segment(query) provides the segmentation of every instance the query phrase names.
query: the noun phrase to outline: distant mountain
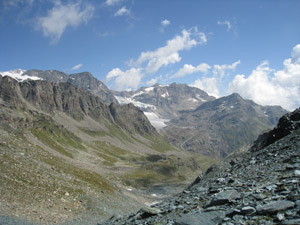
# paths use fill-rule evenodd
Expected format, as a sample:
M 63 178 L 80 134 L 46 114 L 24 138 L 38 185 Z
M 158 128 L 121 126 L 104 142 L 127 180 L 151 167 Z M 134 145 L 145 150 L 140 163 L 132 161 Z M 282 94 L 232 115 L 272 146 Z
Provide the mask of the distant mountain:
M 205 92 L 197 88 L 189 86 L 185 84 L 179 84 L 173 83 L 166 86 L 164 85 L 156 84 L 150 87 L 143 87 L 135 91 L 113 92 L 116 98 L 120 104 L 133 103 L 138 107 L 143 110 L 146 115 L 150 120 L 155 127 L 159 129 L 165 126 L 165 123 L 171 119 L 176 118 L 185 110 L 192 110 L 196 108 L 205 102 L 210 101 L 215 99 L 214 97 L 210 96 Z
M 49 81 L 58 83 L 59 82 L 66 82 L 70 83 L 75 86 L 87 91 L 99 97 L 107 104 L 113 103 L 111 102 L 117 103 L 117 101 L 114 97 L 110 90 L 107 88 L 105 84 L 94 77 L 93 77 L 91 73 L 87 72 L 78 73 L 69 75 L 65 73 L 59 71 L 53 70 L 28 70 L 23 73 L 23 77 L 25 75 L 29 76 L 29 78 L 34 77 L 38 77 Z
M 168 126 L 163 129 L 162 132 L 168 139 L 172 143 L 179 147 L 188 151 L 192 151 L 214 157 L 224 157 L 236 150 L 252 143 L 258 136 L 262 132 L 275 126 L 280 117 L 287 112 L 287 111 L 277 106 L 260 106 L 252 101 L 243 99 L 239 94 L 233 94 L 228 96 L 224 97 L 204 103 L 194 110 L 184 112 L 181 116 L 170 121 Z

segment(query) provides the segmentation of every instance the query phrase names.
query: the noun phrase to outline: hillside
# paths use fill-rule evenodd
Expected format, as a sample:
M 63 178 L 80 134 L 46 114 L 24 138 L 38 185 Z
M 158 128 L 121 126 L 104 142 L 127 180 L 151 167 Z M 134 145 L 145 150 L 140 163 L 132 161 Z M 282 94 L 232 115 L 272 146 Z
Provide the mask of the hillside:
M 147 201 L 155 201 L 155 197 L 148 196 L 142 190 L 151 187 L 156 184 L 180 184 L 189 182 L 195 174 L 209 166 L 211 160 L 206 157 L 184 152 L 171 145 L 162 137 L 158 134 L 142 111 L 131 104 L 119 106 L 113 103 L 107 105 L 100 98 L 69 83 L 55 83 L 44 80 L 31 80 L 20 82 L 7 76 L 0 76 L 0 139 L 0 172 L 1 193 L 0 200 L 1 205 L 0 214 L 24 220 L 31 220 L 43 224 L 70 221 L 85 220 L 90 222 L 109 217 L 116 213 L 121 214 L 134 211 Z

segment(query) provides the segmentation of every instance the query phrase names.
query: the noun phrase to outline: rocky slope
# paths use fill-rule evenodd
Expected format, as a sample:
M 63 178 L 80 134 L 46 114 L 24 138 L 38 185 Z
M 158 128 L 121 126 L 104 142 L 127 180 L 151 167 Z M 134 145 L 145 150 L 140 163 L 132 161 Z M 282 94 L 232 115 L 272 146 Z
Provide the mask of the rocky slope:
M 122 214 L 138 208 L 143 202 L 156 200 L 145 195 L 142 190 L 156 184 L 166 183 L 175 184 L 188 182 L 191 178 L 190 174 L 197 173 L 209 165 L 209 158 L 184 152 L 171 145 L 157 133 L 143 113 L 131 104 L 120 106 L 113 103 L 109 105 L 103 103 L 102 99 L 68 83 L 29 80 L 20 82 L 7 76 L 0 76 L 0 213 L 0 223 L 3 215 L 15 218 L 32 220 L 41 224 L 66 222 L 82 224 L 82 220 L 87 224 L 94 224 L 102 218 L 107 218 L 115 213 Z M 142 191 L 137 194 L 137 189 Z
M 279 123 L 275 129 L 261 136 L 256 142 L 250 150 L 237 152 L 232 154 L 219 163 L 208 169 L 204 175 L 200 175 L 192 184 L 181 193 L 165 201 L 154 205 L 149 208 L 143 208 L 136 213 L 125 217 L 120 217 L 116 216 L 108 221 L 98 224 L 173 224 L 182 225 L 187 224 L 191 225 L 202 224 L 215 225 L 220 224 L 224 225 L 239 224 L 300 224 L 300 195 L 299 191 L 300 177 L 300 108 L 292 113 L 288 114 L 281 118 Z
M 200 153 L 214 157 L 224 157 L 236 150 L 251 144 L 258 136 L 262 132 L 275 126 L 279 119 L 286 111 L 280 107 L 272 106 L 261 106 L 249 100 L 246 100 L 237 94 L 232 94 L 232 95 L 224 97 L 201 104 L 199 107 L 192 111 L 183 112 L 180 117 L 170 121 L 168 126 L 163 129 L 162 132 L 168 139 L 172 143 L 183 149 Z

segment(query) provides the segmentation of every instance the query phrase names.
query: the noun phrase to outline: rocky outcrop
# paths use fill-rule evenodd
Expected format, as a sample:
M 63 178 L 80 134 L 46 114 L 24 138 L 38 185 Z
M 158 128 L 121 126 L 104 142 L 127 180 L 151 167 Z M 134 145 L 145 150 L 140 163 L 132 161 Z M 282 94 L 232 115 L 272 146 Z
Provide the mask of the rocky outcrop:
M 96 96 L 100 97 L 104 103 L 108 104 L 113 103 L 118 103 L 116 99 L 112 93 L 107 87 L 104 83 L 93 77 L 91 73 L 87 72 L 81 72 L 83 73 L 71 74 L 70 75 L 67 82 L 71 83 L 73 85 L 91 93 Z
M 275 134 L 285 133 L 286 136 L 279 138 L 262 149 L 256 146 L 255 150 L 233 153 L 221 162 L 208 169 L 204 176 L 200 176 L 195 182 L 181 193 L 165 201 L 151 206 L 159 212 L 146 218 L 141 218 L 141 212 L 125 217 L 115 218 L 102 224 L 212 224 L 220 224 L 224 225 L 239 224 L 300 224 L 300 196 L 299 192 L 300 178 L 300 129 L 298 125 L 300 114 L 300 110 L 298 109 L 292 113 L 288 114 L 281 118 L 277 127 L 268 133 L 269 136 Z
M 288 135 L 295 130 L 298 130 L 300 127 L 300 109 L 296 109 L 295 111 L 287 114 L 280 118 L 278 125 L 271 131 L 263 134 L 259 136 L 259 137 L 252 148 L 252 151 L 263 148 L 286 136 Z

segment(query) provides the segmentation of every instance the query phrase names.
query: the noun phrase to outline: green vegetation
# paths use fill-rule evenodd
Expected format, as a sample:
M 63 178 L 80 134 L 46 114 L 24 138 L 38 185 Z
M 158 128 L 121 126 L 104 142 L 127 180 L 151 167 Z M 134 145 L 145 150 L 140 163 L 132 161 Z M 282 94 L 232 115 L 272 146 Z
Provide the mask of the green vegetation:
M 37 120 L 35 120 L 33 126 L 30 130 L 33 135 L 46 145 L 66 156 L 71 158 L 73 157 L 71 153 L 66 150 L 67 149 L 72 148 L 80 150 L 86 150 L 85 148 L 81 143 L 80 139 L 72 133 L 64 128 L 63 126 L 59 126 L 55 124 L 53 120 L 49 119 L 49 118 L 42 117 Z
M 98 131 L 92 130 L 91 130 L 87 128 L 78 127 L 80 130 L 92 137 L 101 137 L 108 136 L 109 134 L 108 132 L 101 130 L 96 130 Z
M 119 138 L 121 141 L 126 140 L 128 142 L 133 143 L 133 140 L 125 133 L 124 132 L 121 128 L 114 124 L 107 124 L 106 126 L 109 130 L 110 136 Z
M 175 147 L 166 141 L 163 137 L 159 136 L 155 136 L 157 137 L 151 137 L 147 138 L 151 141 L 151 145 L 150 147 L 157 151 L 161 153 L 164 153 L 168 151 L 175 150 Z

